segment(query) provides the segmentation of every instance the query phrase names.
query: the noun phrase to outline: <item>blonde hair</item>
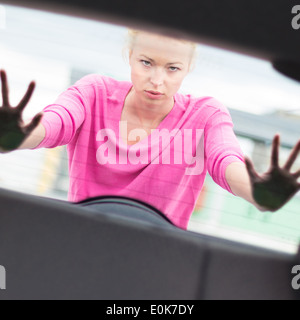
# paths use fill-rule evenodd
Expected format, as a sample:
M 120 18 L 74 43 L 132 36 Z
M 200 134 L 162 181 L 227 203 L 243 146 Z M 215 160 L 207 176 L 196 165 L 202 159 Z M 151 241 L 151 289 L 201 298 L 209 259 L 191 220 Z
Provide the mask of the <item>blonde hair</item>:
M 125 39 L 124 45 L 122 53 L 123 53 L 123 58 L 126 63 L 128 63 L 129 52 L 133 50 L 138 34 L 143 31 L 141 31 L 136 29 L 128 29 L 128 31 L 127 35 Z M 198 56 L 197 47 L 198 49 L 198 44 L 194 42 L 182 39 L 173 38 L 176 40 L 183 42 L 183 43 L 191 45 L 192 49 L 191 60 L 189 71 L 190 72 L 191 72 L 195 69 L 196 63 Z

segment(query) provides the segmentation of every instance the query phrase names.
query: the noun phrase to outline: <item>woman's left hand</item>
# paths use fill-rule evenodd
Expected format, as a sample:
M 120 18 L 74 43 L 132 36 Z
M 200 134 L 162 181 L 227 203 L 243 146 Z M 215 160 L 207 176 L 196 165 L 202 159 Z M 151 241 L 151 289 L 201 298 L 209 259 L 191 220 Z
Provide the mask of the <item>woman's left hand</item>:
M 290 171 L 297 158 L 300 150 L 300 139 L 291 153 L 284 167 L 279 167 L 279 158 L 280 136 L 276 134 L 273 143 L 271 162 L 271 167 L 267 173 L 260 175 L 257 173 L 252 162 L 249 158 L 245 158 L 246 162 L 246 166 L 249 174 L 251 183 L 253 196 L 255 201 L 260 207 L 269 211 L 274 212 L 278 210 L 286 204 L 300 189 L 300 184 L 298 180 L 300 176 L 300 170 L 294 173 Z

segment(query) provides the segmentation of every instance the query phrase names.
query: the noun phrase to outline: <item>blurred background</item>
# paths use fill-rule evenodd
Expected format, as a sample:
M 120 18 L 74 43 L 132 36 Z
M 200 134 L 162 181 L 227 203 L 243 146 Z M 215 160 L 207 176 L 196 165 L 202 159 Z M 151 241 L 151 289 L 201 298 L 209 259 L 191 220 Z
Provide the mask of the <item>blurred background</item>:
M 11 94 L 10 98 L 13 105 L 17 104 L 24 94 L 30 81 L 35 80 L 37 84 L 36 91 L 24 115 L 26 119 L 32 117 L 46 106 L 53 103 L 57 96 L 82 77 L 91 73 L 97 73 L 120 80 L 130 81 L 130 69 L 123 59 L 122 52 L 127 32 L 127 28 L 78 18 L 5 5 L 0 5 L 0 68 L 7 71 Z M 217 48 L 199 44 L 196 70 L 186 78 L 180 92 L 197 96 L 213 96 L 229 108 L 235 125 L 235 131 L 245 154 L 253 159 L 257 170 L 261 172 L 267 170 L 269 165 L 272 139 L 277 132 L 282 135 L 281 164 L 286 160 L 293 146 L 300 137 L 300 84 L 281 75 L 273 70 L 269 62 Z M 246 202 L 233 196 L 216 185 L 208 175 L 204 191 L 199 199 L 189 226 L 191 231 L 204 233 L 283 251 L 295 252 L 300 239 L 300 197 L 299 193 L 286 207 L 276 213 L 262 213 Z M 66 148 L 61 148 L 32 151 L 22 151 L 0 156 L 0 187 L 45 197 L 67 200 L 69 181 Z M 300 158 L 295 165 L 294 170 L 300 167 Z

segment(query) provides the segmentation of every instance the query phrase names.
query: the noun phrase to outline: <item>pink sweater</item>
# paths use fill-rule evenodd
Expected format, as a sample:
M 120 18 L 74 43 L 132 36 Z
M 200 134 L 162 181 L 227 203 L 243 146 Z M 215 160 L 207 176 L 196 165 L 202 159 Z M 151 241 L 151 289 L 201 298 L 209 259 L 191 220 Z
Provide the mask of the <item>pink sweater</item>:
M 37 148 L 52 148 L 68 144 L 70 184 L 69 201 L 77 202 L 93 197 L 109 195 L 130 197 L 150 204 L 163 212 L 174 224 L 183 229 L 187 229 L 190 218 L 204 183 L 207 171 L 218 185 L 231 192 L 225 177 L 226 167 L 233 162 L 243 162 L 244 158 L 233 129 L 232 121 L 227 109 L 212 97 L 195 97 L 178 93 L 174 97 L 176 105 L 153 133 L 133 146 L 128 146 L 120 137 L 120 128 L 126 128 L 126 123 L 120 121 L 125 99 L 133 85 L 129 82 L 115 80 L 109 77 L 97 75 L 88 75 L 58 97 L 57 101 L 44 109 L 45 115 L 42 122 L 46 130 L 46 137 Z M 139 132 L 132 132 L 133 136 Z

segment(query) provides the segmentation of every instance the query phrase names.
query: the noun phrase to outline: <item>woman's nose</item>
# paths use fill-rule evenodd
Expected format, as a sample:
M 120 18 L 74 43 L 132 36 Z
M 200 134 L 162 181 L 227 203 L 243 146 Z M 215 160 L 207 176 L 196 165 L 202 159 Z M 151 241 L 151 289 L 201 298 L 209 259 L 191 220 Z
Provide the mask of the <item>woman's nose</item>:
M 164 80 L 164 71 L 157 68 L 158 69 L 154 69 L 152 74 L 151 77 L 151 81 L 153 85 L 157 86 L 161 86 L 163 84 Z

